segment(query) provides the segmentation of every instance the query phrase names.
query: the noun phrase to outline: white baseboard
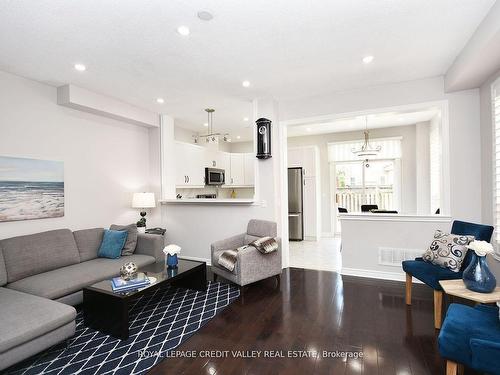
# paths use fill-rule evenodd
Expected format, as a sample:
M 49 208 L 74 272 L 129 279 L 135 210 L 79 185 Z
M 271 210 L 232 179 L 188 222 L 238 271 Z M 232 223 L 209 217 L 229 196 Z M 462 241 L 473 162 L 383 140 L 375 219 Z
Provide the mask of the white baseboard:
M 304 236 L 304 240 L 307 241 L 318 241 L 318 238 L 314 236 Z
M 187 256 L 182 255 L 178 257 L 181 259 L 192 260 L 196 261 L 205 262 L 209 266 L 211 266 L 211 261 L 210 259 L 197 257 Z
M 399 281 L 406 282 L 406 274 L 403 272 L 391 272 L 372 270 L 352 268 L 347 268 L 343 267 L 341 270 L 341 274 L 344 275 L 371 278 L 386 280 Z M 420 280 L 413 278 L 413 283 L 422 283 Z

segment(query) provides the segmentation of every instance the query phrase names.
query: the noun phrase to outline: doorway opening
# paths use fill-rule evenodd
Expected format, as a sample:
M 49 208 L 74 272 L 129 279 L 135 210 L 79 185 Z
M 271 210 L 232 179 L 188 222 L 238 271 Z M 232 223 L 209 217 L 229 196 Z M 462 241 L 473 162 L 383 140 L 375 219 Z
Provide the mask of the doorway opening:
M 359 112 L 282 122 L 280 125 L 284 127 L 282 143 L 288 168 L 303 168 L 303 238 L 290 237 L 289 256 L 290 266 L 338 271 L 341 266 L 341 215 L 375 214 L 380 213 L 399 215 L 410 215 L 427 216 L 438 214 L 449 215 L 449 194 L 444 194 L 449 188 L 448 132 L 447 101 L 440 101 Z M 378 151 L 373 154 L 360 156 L 359 151 L 368 140 L 370 147 Z M 289 217 L 289 229 L 299 227 L 292 222 L 297 220 Z M 293 194 L 288 184 L 289 200 Z M 325 264 L 324 258 L 336 261 Z M 304 194 L 309 181 L 309 194 Z M 291 216 L 298 212 L 287 211 Z

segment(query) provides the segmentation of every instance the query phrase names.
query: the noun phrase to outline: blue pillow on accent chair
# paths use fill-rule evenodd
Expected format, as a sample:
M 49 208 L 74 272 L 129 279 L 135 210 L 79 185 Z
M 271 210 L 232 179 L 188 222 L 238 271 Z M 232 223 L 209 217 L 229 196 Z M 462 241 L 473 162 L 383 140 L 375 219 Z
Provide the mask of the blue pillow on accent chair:
M 105 229 L 102 242 L 98 251 L 98 257 L 105 258 L 115 259 L 121 257 L 121 252 L 124 246 L 127 239 L 128 233 L 126 230 L 122 231 L 113 230 L 109 230 Z
M 421 257 L 414 260 L 403 261 L 402 264 L 403 269 L 406 273 L 406 304 L 411 306 L 411 299 L 412 277 L 415 277 L 429 286 L 434 289 L 434 325 L 437 330 L 441 327 L 442 315 L 442 289 L 439 283 L 440 280 L 446 280 L 461 279 L 463 271 L 469 264 L 472 256 L 468 253 L 463 261 L 462 266 L 459 272 L 454 272 L 448 269 L 426 262 Z M 460 221 L 453 221 L 451 232 L 452 234 L 468 236 L 474 236 L 476 240 L 480 240 L 490 242 L 494 228 L 491 226 Z
M 446 374 L 456 375 L 458 368 L 464 365 L 477 371 L 498 375 L 500 374 L 500 322 L 498 312 L 498 308 L 493 306 L 479 305 L 473 308 L 469 306 L 458 304 L 451 304 L 449 308 L 438 338 L 439 353 L 447 360 L 447 370 Z

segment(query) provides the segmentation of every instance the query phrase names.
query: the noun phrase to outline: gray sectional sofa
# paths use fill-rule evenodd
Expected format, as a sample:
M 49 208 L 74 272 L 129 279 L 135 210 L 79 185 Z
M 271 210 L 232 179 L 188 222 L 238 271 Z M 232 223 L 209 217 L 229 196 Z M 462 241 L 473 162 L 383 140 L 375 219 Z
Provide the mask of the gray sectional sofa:
M 132 261 L 140 267 L 163 259 L 163 236 L 139 234 L 135 254 L 115 259 L 98 258 L 97 254 L 103 235 L 103 229 L 96 228 L 71 232 L 68 228 L 0 240 L 0 371 L 74 335 L 76 311 L 74 306 L 82 302 L 82 289 L 86 286 L 118 275 L 121 264 Z

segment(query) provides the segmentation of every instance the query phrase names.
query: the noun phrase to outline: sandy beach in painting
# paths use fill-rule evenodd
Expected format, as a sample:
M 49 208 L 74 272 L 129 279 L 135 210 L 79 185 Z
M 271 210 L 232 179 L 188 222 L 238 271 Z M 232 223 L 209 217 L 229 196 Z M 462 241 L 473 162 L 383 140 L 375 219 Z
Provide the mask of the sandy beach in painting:
M 11 221 L 59 217 L 64 216 L 64 182 L 37 182 L 15 181 L 0 181 L 0 221 Z

